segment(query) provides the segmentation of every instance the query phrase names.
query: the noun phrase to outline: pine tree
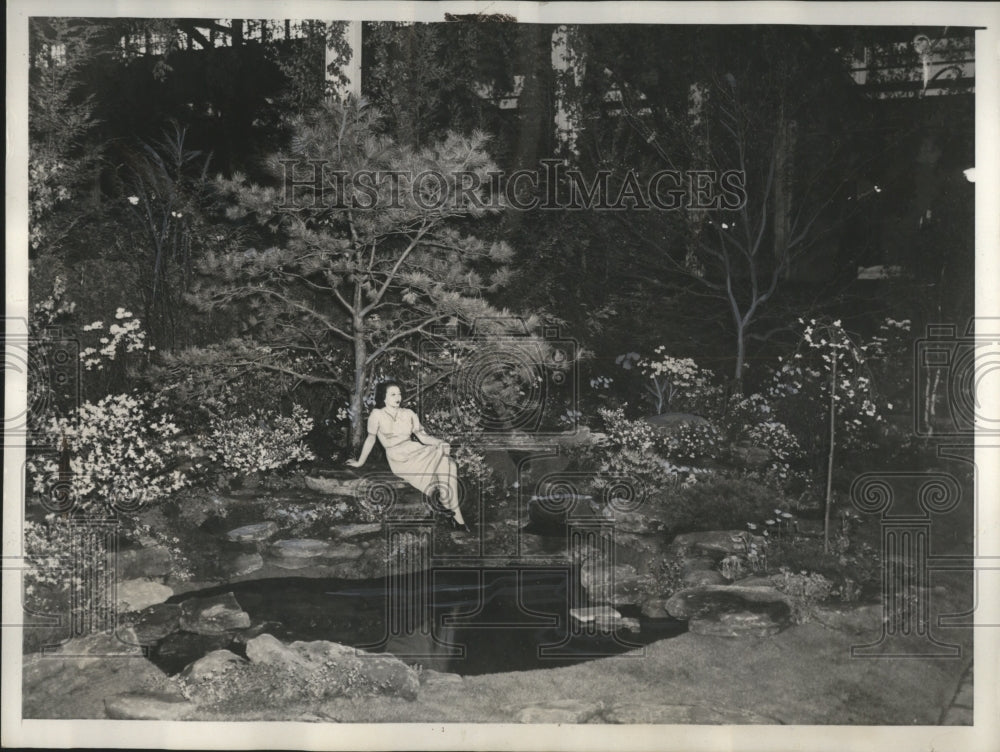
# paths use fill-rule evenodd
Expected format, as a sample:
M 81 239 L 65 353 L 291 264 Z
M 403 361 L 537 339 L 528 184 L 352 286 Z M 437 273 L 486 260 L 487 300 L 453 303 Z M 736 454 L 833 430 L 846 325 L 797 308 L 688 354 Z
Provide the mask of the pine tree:
M 377 131 L 377 113 L 363 102 L 331 103 L 295 120 L 290 149 L 267 160 L 273 183 L 257 186 L 241 175 L 219 182 L 232 201 L 228 214 L 233 221 L 253 221 L 262 231 L 263 246 L 211 254 L 200 268 L 205 277 L 193 297 L 204 308 L 229 307 L 244 312 L 248 331 L 234 347 L 239 363 L 285 373 L 305 382 L 334 385 L 348 392 L 353 444 L 363 441 L 363 400 L 375 376 L 418 377 L 420 386 L 437 383 L 456 373 L 475 349 L 488 346 L 492 336 L 506 334 L 515 320 L 530 331 L 536 324 L 492 307 L 483 297 L 507 284 L 512 250 L 505 242 L 486 242 L 464 231 L 468 224 L 500 209 L 478 199 L 484 191 L 462 191 L 463 187 L 488 184 L 488 174 L 495 169 L 483 149 L 485 137 L 453 135 L 422 149 L 401 145 Z M 316 190 L 314 175 L 327 179 L 323 191 Z M 474 329 L 476 340 L 462 338 Z M 397 176 L 379 181 L 379 175 Z

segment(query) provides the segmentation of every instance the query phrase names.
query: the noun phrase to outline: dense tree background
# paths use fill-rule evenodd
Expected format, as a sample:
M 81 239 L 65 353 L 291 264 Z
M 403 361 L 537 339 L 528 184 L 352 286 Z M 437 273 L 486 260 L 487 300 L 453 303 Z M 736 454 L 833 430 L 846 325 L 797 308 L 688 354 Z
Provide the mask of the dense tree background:
M 972 188 L 960 171 L 972 164 L 972 97 L 956 95 L 888 100 L 861 96 L 839 51 L 878 42 L 908 65 L 919 61 L 898 30 L 877 28 L 613 26 L 571 28 L 569 37 L 582 66 L 557 103 L 551 26 L 459 21 L 441 24 L 365 24 L 363 95 L 383 114 L 379 129 L 403 147 L 421 149 L 447 136 L 486 133 L 485 153 L 501 170 L 538 169 L 540 159 L 563 155 L 587 176 L 610 169 L 614 188 L 630 170 L 644 177 L 658 170 L 744 166 L 748 177 L 747 234 L 734 244 L 720 234 L 727 212 L 650 212 L 512 211 L 476 231 L 486 244 L 504 240 L 514 249 L 510 287 L 482 294 L 490 304 L 540 312 L 595 354 L 583 374 L 617 373 L 619 355 L 664 345 L 676 356 L 691 356 L 727 379 L 755 383 L 762 363 L 793 341 L 789 325 L 798 316 L 828 313 L 863 331 L 888 311 L 913 320 L 916 332 L 929 320 L 962 320 L 972 312 Z M 31 292 L 36 301 L 48 294 L 57 275 L 66 278 L 78 325 L 107 316 L 108 300 L 136 311 L 160 350 L 210 346 L 231 335 L 249 336 L 237 312 L 197 309 L 188 299 L 203 259 L 254 244 L 255 227 L 228 218 L 214 176 L 267 180 L 266 156 L 287 147 L 295 118 L 319 106 L 332 92 L 325 74 L 341 80 L 347 53 L 343 23 L 304 22 L 296 39 L 276 27 L 254 35 L 251 20 L 32 19 L 31 28 Z M 552 121 L 560 104 L 581 114 L 576 154 L 561 152 Z M 859 282 L 858 266 L 902 266 L 903 277 Z M 750 258 L 742 272 L 725 265 Z

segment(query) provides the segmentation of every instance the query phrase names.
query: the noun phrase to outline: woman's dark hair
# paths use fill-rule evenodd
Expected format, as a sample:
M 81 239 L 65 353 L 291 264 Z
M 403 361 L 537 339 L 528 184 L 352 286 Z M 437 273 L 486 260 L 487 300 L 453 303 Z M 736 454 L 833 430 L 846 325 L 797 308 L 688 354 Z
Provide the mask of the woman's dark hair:
M 386 380 L 377 384 L 375 391 L 375 408 L 384 408 L 386 395 L 388 388 L 394 386 L 402 390 L 401 384 L 394 380 Z

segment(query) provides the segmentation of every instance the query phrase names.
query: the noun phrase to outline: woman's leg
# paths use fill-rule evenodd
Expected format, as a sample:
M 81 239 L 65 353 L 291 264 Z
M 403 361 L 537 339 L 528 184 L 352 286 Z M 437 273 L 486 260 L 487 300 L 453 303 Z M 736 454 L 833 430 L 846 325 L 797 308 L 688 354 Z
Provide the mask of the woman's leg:
M 441 504 L 447 509 L 454 513 L 456 521 L 460 524 L 464 524 L 464 520 L 459 503 L 459 494 L 457 472 L 457 465 L 452 458 L 445 456 L 439 468 L 439 473 L 437 484 L 439 491 Z

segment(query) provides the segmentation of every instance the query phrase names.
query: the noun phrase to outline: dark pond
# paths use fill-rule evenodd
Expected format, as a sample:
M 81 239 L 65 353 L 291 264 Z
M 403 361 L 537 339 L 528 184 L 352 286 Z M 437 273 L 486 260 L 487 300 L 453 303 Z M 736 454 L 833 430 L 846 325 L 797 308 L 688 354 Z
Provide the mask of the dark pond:
M 568 568 L 533 568 L 514 569 L 436 569 L 412 575 L 408 583 L 384 578 L 361 580 L 322 578 L 281 578 L 235 583 L 173 597 L 170 602 L 231 592 L 251 618 L 251 628 L 232 637 L 214 638 L 182 633 L 172 635 L 153 652 L 152 661 L 171 674 L 210 651 L 223 647 L 242 653 L 246 640 L 266 631 L 283 641 L 330 640 L 376 652 L 391 652 L 411 664 L 467 675 L 556 667 L 619 654 L 685 631 L 687 623 L 671 619 L 651 619 L 625 607 L 618 609 L 622 616 L 634 618 L 639 624 L 597 627 L 593 622 L 583 624 L 570 616 L 570 595 L 582 592 Z

